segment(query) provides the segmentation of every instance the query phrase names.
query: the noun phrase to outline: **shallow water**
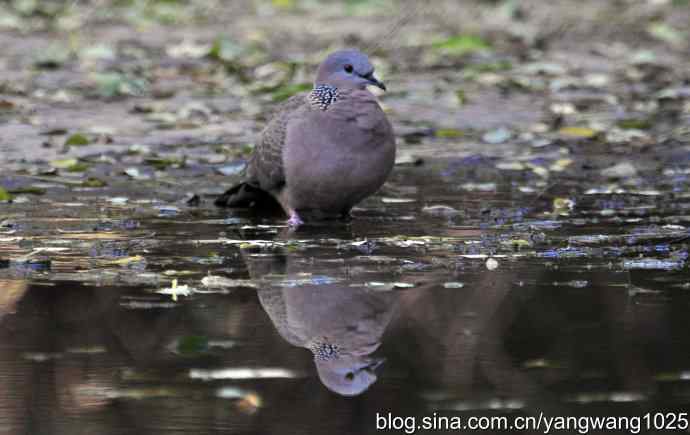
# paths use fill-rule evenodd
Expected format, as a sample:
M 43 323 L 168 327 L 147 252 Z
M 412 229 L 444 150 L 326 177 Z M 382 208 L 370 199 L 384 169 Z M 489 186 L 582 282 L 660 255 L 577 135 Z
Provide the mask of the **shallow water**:
M 0 434 L 229 433 L 376 433 L 377 415 L 434 416 L 642 415 L 647 412 L 685 410 L 690 399 L 689 278 L 687 271 L 687 192 L 675 173 L 654 171 L 634 188 L 606 183 L 584 172 L 561 178 L 553 186 L 524 171 L 499 170 L 500 159 L 471 156 L 460 159 L 427 160 L 421 165 L 399 165 L 386 189 L 354 211 L 351 223 L 330 222 L 288 231 L 280 218 L 263 219 L 244 212 L 215 209 L 206 195 L 199 206 L 188 206 L 170 191 L 130 193 L 127 201 L 94 189 L 54 189 L 50 199 L 5 205 L 0 240 Z M 192 190 L 211 189 L 211 180 L 196 177 Z M 4 184 L 27 182 L 18 176 Z M 321 355 L 316 361 L 308 347 Z

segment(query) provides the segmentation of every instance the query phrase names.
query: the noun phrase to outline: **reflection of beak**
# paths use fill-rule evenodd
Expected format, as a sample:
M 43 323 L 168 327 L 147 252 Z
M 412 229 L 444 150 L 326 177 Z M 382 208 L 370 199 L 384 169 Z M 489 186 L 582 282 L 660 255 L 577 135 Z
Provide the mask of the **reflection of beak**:
M 387 360 L 384 358 L 372 358 L 372 362 L 370 364 L 363 368 L 365 370 L 369 372 L 373 373 Z
M 386 91 L 386 86 L 374 76 L 373 72 L 366 75 L 360 76 L 363 78 L 369 81 L 369 83 L 373 85 L 378 87 L 383 90 Z

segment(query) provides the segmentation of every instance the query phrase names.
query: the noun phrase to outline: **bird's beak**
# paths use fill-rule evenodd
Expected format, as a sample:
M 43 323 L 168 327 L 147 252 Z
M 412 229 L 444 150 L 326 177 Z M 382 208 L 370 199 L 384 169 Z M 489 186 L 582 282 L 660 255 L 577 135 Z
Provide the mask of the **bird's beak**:
M 372 358 L 372 362 L 366 367 L 366 370 L 370 372 L 374 372 L 387 360 L 384 358 Z
M 372 85 L 373 85 L 385 91 L 386 91 L 386 87 L 384 83 L 378 80 L 373 74 L 374 73 L 370 73 L 361 77 L 365 78 Z

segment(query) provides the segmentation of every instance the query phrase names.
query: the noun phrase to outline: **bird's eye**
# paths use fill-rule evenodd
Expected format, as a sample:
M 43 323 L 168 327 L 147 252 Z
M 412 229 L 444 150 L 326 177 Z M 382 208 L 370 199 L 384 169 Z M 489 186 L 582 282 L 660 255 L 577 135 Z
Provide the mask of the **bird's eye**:
M 349 64 L 348 64 L 344 66 L 344 70 L 348 73 L 352 73 L 353 71 L 353 66 Z
M 354 378 L 354 373 L 352 372 L 348 372 L 345 377 L 348 381 L 352 381 Z

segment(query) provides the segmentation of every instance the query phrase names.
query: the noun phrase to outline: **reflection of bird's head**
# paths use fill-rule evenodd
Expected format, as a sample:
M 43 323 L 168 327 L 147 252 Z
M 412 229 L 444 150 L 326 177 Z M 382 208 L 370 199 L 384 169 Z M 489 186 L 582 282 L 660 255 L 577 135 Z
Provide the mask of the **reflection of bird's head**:
M 342 351 L 339 346 L 323 341 L 324 342 L 313 343 L 309 346 L 313 353 L 316 367 L 320 379 L 325 386 L 335 393 L 346 396 L 353 396 L 363 393 L 378 379 L 375 370 L 385 361 L 381 358 L 373 358 L 368 355 L 378 347 L 378 343 L 353 352 Z
M 369 388 L 378 379 L 375 370 L 385 361 L 381 358 L 375 358 L 358 356 L 342 355 L 337 358 L 326 360 L 315 360 L 317 371 L 321 382 L 329 389 L 338 394 L 346 396 L 353 396 L 361 394 Z

